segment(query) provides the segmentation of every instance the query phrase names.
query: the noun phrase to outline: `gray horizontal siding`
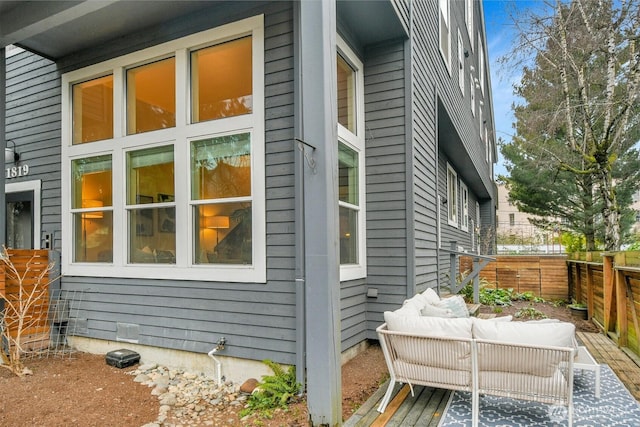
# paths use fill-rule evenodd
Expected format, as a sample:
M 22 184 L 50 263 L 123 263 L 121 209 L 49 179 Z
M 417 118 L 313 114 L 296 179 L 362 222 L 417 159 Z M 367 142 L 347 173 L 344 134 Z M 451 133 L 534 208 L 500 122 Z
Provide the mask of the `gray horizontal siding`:
M 218 338 L 224 334 L 228 342 L 225 355 L 256 360 L 269 359 L 283 363 L 294 363 L 295 359 L 294 209 L 293 144 L 293 26 L 291 5 L 286 3 L 265 3 L 263 8 L 233 17 L 233 20 L 265 12 L 265 135 L 267 283 L 263 284 L 130 279 L 64 277 L 63 282 L 64 289 L 86 289 L 80 312 L 81 318 L 86 319 L 87 329 L 82 335 L 115 341 L 118 322 L 139 325 L 139 344 L 207 353 Z M 121 43 L 141 48 L 167 40 L 167 33 L 177 37 L 208 28 L 200 17 L 190 30 L 182 20 L 168 26 L 156 39 L 135 35 Z M 63 61 L 66 71 L 125 53 L 121 44 L 112 44 Z M 219 25 L 226 19 L 219 13 L 214 22 Z
M 7 183 L 36 180 L 40 180 L 42 189 L 41 196 L 41 239 L 44 234 L 53 234 L 55 243 L 59 244 L 60 218 L 60 110 L 61 93 L 60 88 L 60 76 L 54 63 L 29 52 L 25 51 L 7 58 L 7 73 L 6 88 L 7 92 L 6 117 L 6 137 L 10 146 L 16 145 L 16 150 L 20 155 L 20 164 L 29 166 L 29 176 L 6 180 Z
M 408 245 L 407 222 L 406 152 L 407 146 L 406 112 L 405 47 L 404 42 L 397 41 L 367 48 L 364 62 L 365 76 L 366 159 L 367 219 L 367 287 L 378 289 L 378 298 L 367 298 L 367 313 L 366 320 L 367 338 L 375 338 L 375 328 L 383 321 L 382 316 L 383 311 L 397 308 L 406 297 L 408 269 L 407 249 Z

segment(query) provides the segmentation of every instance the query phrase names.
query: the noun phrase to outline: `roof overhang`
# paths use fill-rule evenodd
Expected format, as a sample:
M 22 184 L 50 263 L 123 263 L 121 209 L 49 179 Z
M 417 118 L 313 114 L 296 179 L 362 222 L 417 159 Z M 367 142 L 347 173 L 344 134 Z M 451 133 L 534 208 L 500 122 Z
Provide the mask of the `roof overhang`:
M 13 44 L 53 60 L 132 34 L 214 7 L 219 8 L 225 4 L 231 8 L 257 2 L 239 2 L 216 0 L 177 1 L 173 0 L 153 1 L 137 0 L 31 1 L 0 0 L 0 48 Z M 361 1 L 336 1 L 338 20 L 341 26 L 348 29 L 350 36 L 361 46 L 398 37 L 406 37 L 406 32 L 390 0 L 365 0 Z
M 55 60 L 65 56 L 124 36 L 203 9 L 211 6 L 216 1 L 124 1 L 112 0 L 78 1 L 10 1 L 0 0 L 0 47 L 14 44 L 48 58 Z

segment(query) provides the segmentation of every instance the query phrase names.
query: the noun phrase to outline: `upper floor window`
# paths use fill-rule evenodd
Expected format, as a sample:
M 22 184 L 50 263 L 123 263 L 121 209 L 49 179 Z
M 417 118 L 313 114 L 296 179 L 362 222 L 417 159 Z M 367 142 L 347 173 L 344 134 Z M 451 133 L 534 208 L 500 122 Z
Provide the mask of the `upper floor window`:
M 470 76 L 470 106 L 472 114 L 475 118 L 476 113 L 476 109 L 475 94 L 476 89 L 474 84 L 474 80 L 473 73 L 471 73 Z
M 457 38 L 458 46 L 457 50 L 458 54 L 458 83 L 461 90 L 463 96 L 464 96 L 465 86 L 464 58 L 464 46 L 462 36 L 458 28 L 458 36 Z
M 449 14 L 449 0 L 438 0 L 439 8 L 439 47 L 447 68 L 450 72 L 451 66 L 451 36 Z
M 474 33 L 473 29 L 473 25 L 474 19 L 473 20 L 474 5 L 474 0 L 465 0 L 465 21 L 469 37 L 471 40 Z M 471 44 L 471 48 L 473 51 L 473 44 Z
M 461 229 L 468 232 L 469 226 L 469 198 L 468 187 L 462 182 L 460 182 L 461 204 L 462 211 L 461 216 Z
M 451 166 L 447 163 L 447 201 L 448 221 L 449 225 L 453 226 L 458 227 L 458 199 L 457 178 L 457 174 Z
M 185 280 L 211 280 L 235 282 L 266 282 L 266 262 L 264 148 L 264 58 L 263 16 L 258 16 L 169 42 L 63 75 L 63 123 L 63 189 L 63 214 L 63 273 L 83 276 L 137 277 Z
M 363 65 L 355 54 L 342 39 L 338 37 L 337 48 L 337 81 L 338 141 L 337 145 L 338 155 L 338 187 L 340 278 L 342 281 L 365 277 L 366 273 L 366 251 L 365 168 L 364 114 L 364 82 L 362 73 Z
M 480 89 L 483 96 L 485 92 L 485 56 L 484 49 L 480 32 L 478 32 L 478 57 L 479 77 Z

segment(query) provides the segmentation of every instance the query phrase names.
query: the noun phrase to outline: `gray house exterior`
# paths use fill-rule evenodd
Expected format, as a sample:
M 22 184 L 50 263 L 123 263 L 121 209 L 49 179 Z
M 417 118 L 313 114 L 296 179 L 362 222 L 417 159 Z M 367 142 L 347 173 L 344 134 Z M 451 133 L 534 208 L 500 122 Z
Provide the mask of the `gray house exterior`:
M 496 192 L 493 180 L 495 137 L 482 2 L 472 1 L 336 1 L 268 2 L 183 1 L 143 2 L 0 2 L 0 144 L 20 155 L 6 159 L 4 205 L 29 200 L 27 212 L 20 218 L 3 217 L 2 238 L 9 246 L 51 249 L 59 258 L 62 289 L 84 292 L 74 324 L 77 346 L 101 351 L 131 345 L 150 360 L 164 351 L 175 357 L 205 356 L 223 336 L 227 344 L 219 354 L 226 377 L 257 376 L 263 358 L 294 365 L 307 388 L 312 423 L 340 425 L 340 362 L 375 337 L 385 310 L 395 309 L 416 292 L 444 283 L 449 275 L 450 242 L 463 251 L 492 253 Z M 26 235 L 15 230 L 20 221 L 32 227 Z

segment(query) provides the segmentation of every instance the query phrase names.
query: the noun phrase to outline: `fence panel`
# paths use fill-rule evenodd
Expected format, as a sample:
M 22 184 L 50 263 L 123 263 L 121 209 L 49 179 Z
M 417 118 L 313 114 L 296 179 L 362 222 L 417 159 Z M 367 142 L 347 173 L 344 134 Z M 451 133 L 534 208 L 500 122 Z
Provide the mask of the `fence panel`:
M 567 300 L 569 292 L 566 256 L 557 256 L 543 255 L 539 256 L 523 255 L 497 255 L 495 261 L 491 262 L 481 270 L 480 277 L 490 282 L 495 283 L 497 287 L 506 289 L 511 288 L 518 292 L 532 292 L 537 296 L 550 300 Z M 472 271 L 472 265 L 469 259 L 461 256 L 460 263 L 460 271 Z
M 570 295 L 580 302 L 586 303 L 589 308 L 589 317 L 623 348 L 635 354 L 640 356 L 640 251 L 632 252 L 600 253 L 591 253 L 571 254 L 567 259 L 569 276 Z

